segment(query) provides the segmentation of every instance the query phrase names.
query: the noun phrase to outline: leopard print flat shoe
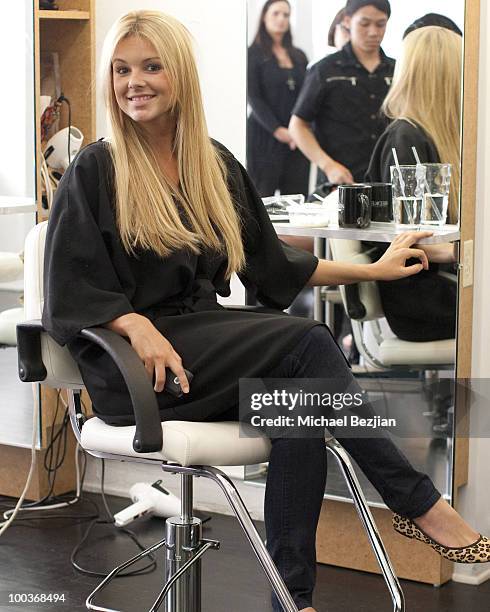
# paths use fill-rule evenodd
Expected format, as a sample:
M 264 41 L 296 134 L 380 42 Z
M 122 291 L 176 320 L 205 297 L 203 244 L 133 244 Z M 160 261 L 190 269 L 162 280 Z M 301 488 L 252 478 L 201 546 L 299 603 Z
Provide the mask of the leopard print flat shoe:
M 411 520 L 403 517 L 397 514 L 393 514 L 393 527 L 397 532 L 406 537 L 412 539 L 416 539 L 429 545 L 439 554 L 450 561 L 469 564 L 474 563 L 482 563 L 490 561 L 490 540 L 486 537 L 481 535 L 473 544 L 463 547 L 447 547 L 440 544 L 432 539 Z

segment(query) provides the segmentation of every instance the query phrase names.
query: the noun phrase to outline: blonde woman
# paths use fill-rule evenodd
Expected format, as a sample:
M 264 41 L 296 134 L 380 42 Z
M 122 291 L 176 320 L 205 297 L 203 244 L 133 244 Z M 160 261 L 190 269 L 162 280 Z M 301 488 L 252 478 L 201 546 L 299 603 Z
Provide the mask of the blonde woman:
M 452 173 L 448 215 L 448 223 L 458 223 L 460 173 L 460 114 L 462 55 L 462 37 L 454 32 L 440 26 L 426 26 L 411 32 L 404 39 L 401 58 L 396 65 L 393 84 L 381 108 L 393 121 L 376 144 L 366 176 L 368 182 L 391 182 L 390 166 L 394 164 L 392 149 L 396 149 L 400 164 L 415 164 L 412 146 L 416 147 L 420 160 L 424 163 L 448 162 L 452 164 Z M 426 251 L 433 265 L 414 279 L 402 279 L 392 283 L 379 283 L 381 297 L 387 320 L 395 334 L 402 339 L 410 341 L 428 341 L 455 338 L 457 284 L 438 274 L 438 264 L 454 262 L 453 245 L 441 245 Z M 379 246 L 371 253 L 374 259 L 384 251 Z
M 238 378 L 243 377 L 332 377 L 356 385 L 341 353 L 324 325 L 276 312 L 263 313 L 228 311 L 217 303 L 216 294 L 228 295 L 230 275 L 235 271 L 260 301 L 274 308 L 285 308 L 304 284 L 348 283 L 368 278 L 390 279 L 417 273 L 427 264 L 424 251 L 413 247 L 414 234 L 401 235 L 378 263 L 364 266 L 328 262 L 281 244 L 244 169 L 224 147 L 208 139 L 197 73 L 189 34 L 177 20 L 158 12 L 137 11 L 120 18 L 109 33 L 105 43 L 102 69 L 111 133 L 110 141 L 88 145 L 76 158 L 60 183 L 50 220 L 46 248 L 44 327 L 61 344 L 66 344 L 78 363 L 98 416 L 110 424 L 132 424 L 133 410 L 124 383 L 109 356 L 76 335 L 84 327 L 102 325 L 127 338 L 153 378 L 162 420 L 238 420 Z M 315 532 L 325 487 L 326 462 L 324 441 L 320 438 L 274 438 L 272 442 L 265 507 L 268 547 L 299 609 L 311 611 L 315 577 Z M 480 537 L 443 501 L 428 477 L 414 470 L 384 433 L 377 439 L 345 438 L 345 445 L 393 509 L 406 517 L 397 523 L 399 531 L 408 527 L 411 518 L 445 546 L 467 546 Z M 179 400 L 163 391 L 167 367 L 179 380 L 185 396 Z M 414 255 L 419 261 L 405 268 L 406 258 Z M 360 414 L 373 415 L 372 407 L 364 405 Z M 190 385 L 183 366 L 195 374 Z M 466 556 L 466 547 L 457 552 Z
M 450 162 L 452 166 L 451 195 L 448 217 L 449 223 L 458 223 L 458 213 L 460 170 L 461 83 L 462 67 L 462 37 L 449 29 L 437 26 L 426 26 L 410 32 L 404 39 L 401 56 L 396 65 L 392 86 L 382 106 L 382 111 L 393 121 L 377 142 L 367 173 L 367 177 L 390 181 L 390 167 L 393 163 L 392 147 L 396 148 L 400 164 L 415 164 L 411 146 L 415 146 L 423 163 Z

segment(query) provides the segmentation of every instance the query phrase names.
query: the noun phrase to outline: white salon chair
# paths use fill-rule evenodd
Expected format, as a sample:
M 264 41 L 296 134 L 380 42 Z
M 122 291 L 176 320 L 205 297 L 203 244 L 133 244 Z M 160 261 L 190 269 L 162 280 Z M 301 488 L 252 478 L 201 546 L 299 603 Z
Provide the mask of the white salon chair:
M 81 334 L 109 352 L 125 379 L 133 403 L 136 426 L 111 427 L 96 417 L 86 419 L 82 412 L 80 396 L 83 385 L 78 368 L 66 348 L 61 348 L 42 329 L 40 322 L 43 305 L 43 257 L 47 223 L 40 223 L 27 236 L 25 251 L 25 308 L 28 321 L 18 327 L 19 375 L 24 382 L 39 382 L 57 388 L 67 389 L 71 422 L 75 434 L 81 446 L 91 455 L 101 458 L 160 465 L 163 471 L 181 475 L 181 515 L 167 519 L 164 539 L 113 570 L 87 598 L 86 607 L 91 610 L 114 612 L 111 608 L 96 606 L 94 598 L 108 582 L 133 563 L 161 547 L 166 549 L 166 582 L 149 611 L 155 612 L 165 600 L 165 612 L 201 612 L 200 558 L 209 548 L 219 548 L 219 542 L 202 539 L 200 520 L 193 516 L 193 476 L 210 478 L 222 489 L 284 610 L 288 612 L 298 611 L 261 539 L 232 481 L 214 465 L 243 465 L 267 462 L 270 450 L 270 441 L 265 437 L 244 437 L 239 436 L 239 424 L 235 422 L 202 423 L 181 421 L 160 422 L 155 394 L 143 365 L 131 346 L 120 336 L 103 328 L 84 329 Z M 338 443 L 332 438 L 327 441 L 327 447 L 340 463 L 360 517 L 366 530 L 391 594 L 395 612 L 401 612 L 405 609 L 403 595 L 348 457 Z
M 454 368 L 456 349 L 455 339 L 451 339 L 425 342 L 412 342 L 400 340 L 389 328 L 385 319 L 377 284 L 374 280 L 351 285 L 340 285 L 340 290 L 344 308 L 351 321 L 354 339 L 360 354 L 367 364 L 377 369 L 441 370 Z M 371 259 L 361 241 L 338 239 L 330 239 L 329 244 L 334 261 L 362 264 L 371 264 Z M 369 336 L 374 342 L 366 341 Z

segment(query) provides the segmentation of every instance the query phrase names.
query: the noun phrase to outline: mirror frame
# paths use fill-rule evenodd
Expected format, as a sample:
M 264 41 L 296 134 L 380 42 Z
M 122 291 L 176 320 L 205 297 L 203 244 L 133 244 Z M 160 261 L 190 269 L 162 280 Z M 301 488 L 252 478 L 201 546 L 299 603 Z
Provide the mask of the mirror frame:
M 464 260 L 465 243 L 470 240 L 474 247 L 475 233 L 476 186 L 477 156 L 478 112 L 479 43 L 480 33 L 480 0 L 466 0 L 463 75 L 462 142 L 462 155 L 460 220 L 459 287 L 456 364 L 456 380 L 467 380 L 471 379 L 472 357 L 473 304 L 473 284 L 463 288 L 461 264 Z M 453 506 L 457 505 L 458 488 L 468 482 L 469 446 L 469 423 L 470 395 L 469 385 L 457 385 L 455 403 L 454 458 L 453 471 Z

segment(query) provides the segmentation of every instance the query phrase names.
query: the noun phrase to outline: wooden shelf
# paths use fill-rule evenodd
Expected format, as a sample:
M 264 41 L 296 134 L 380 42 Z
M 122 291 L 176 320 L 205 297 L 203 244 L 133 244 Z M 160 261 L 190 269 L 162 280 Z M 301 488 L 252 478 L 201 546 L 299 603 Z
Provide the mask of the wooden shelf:
M 72 20 L 90 20 L 90 15 L 89 11 L 69 10 L 63 10 L 59 11 L 55 10 L 44 10 L 40 9 L 38 13 L 40 19 L 49 19 Z

